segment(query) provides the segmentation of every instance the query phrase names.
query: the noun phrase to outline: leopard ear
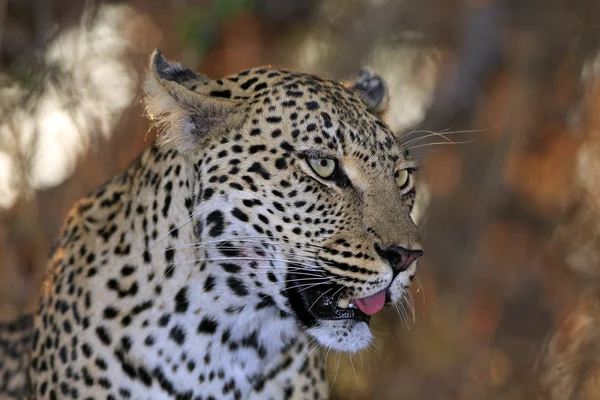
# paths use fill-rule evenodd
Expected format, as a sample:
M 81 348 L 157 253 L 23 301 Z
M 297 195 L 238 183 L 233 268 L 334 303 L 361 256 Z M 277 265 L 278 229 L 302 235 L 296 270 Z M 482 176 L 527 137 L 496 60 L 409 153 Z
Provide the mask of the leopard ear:
M 377 75 L 368 67 L 362 67 L 358 75 L 353 81 L 344 82 L 344 85 L 356 93 L 372 112 L 382 119 L 388 108 L 389 102 L 389 95 L 387 85 L 381 76 Z
M 185 153 L 195 148 L 210 134 L 222 129 L 226 129 L 236 122 L 237 111 L 239 102 L 220 97 L 210 96 L 211 91 L 217 84 L 208 77 L 199 75 L 181 65 L 167 61 L 159 50 L 155 50 L 150 59 L 149 72 L 144 84 L 146 112 L 153 123 L 158 126 L 161 131 L 159 139 L 162 143 L 172 144 L 179 151 Z

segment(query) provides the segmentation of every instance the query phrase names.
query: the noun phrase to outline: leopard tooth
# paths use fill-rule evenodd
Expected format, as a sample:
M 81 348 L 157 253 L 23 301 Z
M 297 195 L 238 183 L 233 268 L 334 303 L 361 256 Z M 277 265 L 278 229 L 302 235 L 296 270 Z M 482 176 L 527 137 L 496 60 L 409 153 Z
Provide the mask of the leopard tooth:
M 338 301 L 337 306 L 340 308 L 344 308 L 342 309 L 348 308 L 349 304 L 349 300 L 347 299 L 340 298 Z
M 349 303 L 348 308 L 355 308 L 355 305 L 353 303 Z

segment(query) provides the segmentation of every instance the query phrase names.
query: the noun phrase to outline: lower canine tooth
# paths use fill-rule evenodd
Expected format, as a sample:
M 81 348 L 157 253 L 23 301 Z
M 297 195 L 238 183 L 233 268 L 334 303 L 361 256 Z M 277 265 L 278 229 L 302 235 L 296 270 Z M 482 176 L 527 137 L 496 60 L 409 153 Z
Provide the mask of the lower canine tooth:
M 355 307 L 353 303 L 349 303 L 348 307 L 350 308 L 354 308 Z
M 348 308 L 349 304 L 349 300 L 340 298 L 338 301 L 337 306 L 340 308 Z

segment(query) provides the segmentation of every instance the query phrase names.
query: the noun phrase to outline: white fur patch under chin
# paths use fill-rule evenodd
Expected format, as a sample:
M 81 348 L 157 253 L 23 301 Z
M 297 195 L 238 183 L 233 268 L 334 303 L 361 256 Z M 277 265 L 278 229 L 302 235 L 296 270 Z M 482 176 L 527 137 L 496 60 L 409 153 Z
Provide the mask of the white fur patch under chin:
M 343 352 L 356 352 L 367 348 L 374 338 L 366 322 L 360 322 L 352 320 L 320 320 L 315 327 L 308 328 L 307 332 L 321 345 L 327 348 Z

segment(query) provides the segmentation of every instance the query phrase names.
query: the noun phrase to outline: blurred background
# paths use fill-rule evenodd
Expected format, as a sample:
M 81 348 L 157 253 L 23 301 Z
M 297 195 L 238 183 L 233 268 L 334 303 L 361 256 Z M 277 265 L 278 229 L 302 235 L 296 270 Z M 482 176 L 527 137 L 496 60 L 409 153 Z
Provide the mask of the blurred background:
M 335 399 L 600 399 L 600 54 L 600 2 L 596 0 L 145 0 L 115 1 L 53 0 L 0 0 L 0 321 L 32 309 L 50 247 L 71 204 L 126 167 L 155 137 L 142 114 L 140 84 L 150 52 L 157 46 L 170 58 L 214 78 L 265 63 L 315 73 L 340 80 L 352 77 L 365 64 L 385 77 L 391 88 L 392 106 L 388 122 L 399 135 L 409 131 L 412 148 L 422 163 L 421 179 L 427 184 L 429 204 L 423 225 L 426 253 L 420 264 L 411 299 L 399 313 L 388 310 L 372 320 L 378 338 L 371 349 L 351 357 L 330 353 L 324 358 Z

